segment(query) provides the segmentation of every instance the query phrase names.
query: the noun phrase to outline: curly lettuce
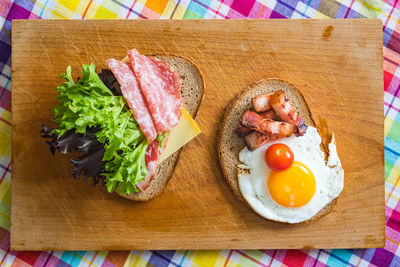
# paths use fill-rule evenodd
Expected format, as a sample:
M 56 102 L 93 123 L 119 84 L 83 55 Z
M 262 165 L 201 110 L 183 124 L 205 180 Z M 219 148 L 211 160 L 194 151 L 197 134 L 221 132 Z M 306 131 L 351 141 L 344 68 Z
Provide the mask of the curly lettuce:
M 148 142 L 139 127 L 130 109 L 125 100 L 122 96 L 115 96 L 100 79 L 95 70 L 95 66 L 93 63 L 89 65 L 83 65 L 81 78 L 75 83 L 71 74 L 71 67 L 68 67 L 65 73 L 60 76 L 66 80 L 56 88 L 58 94 L 56 98 L 59 102 L 54 109 L 54 121 L 58 123 L 58 127 L 51 132 L 56 135 L 58 139 L 63 139 L 63 136 L 70 135 L 71 131 L 78 135 L 86 136 L 88 129 L 96 129 L 95 135 L 97 140 L 104 146 L 104 154 L 101 159 L 104 163 L 101 175 L 109 192 L 117 191 L 123 194 L 127 194 L 140 191 L 135 185 L 143 180 L 147 172 L 145 161 L 145 153 L 148 146 Z M 71 161 L 81 169 L 85 169 L 85 166 L 80 166 L 74 163 L 78 161 Z M 86 161 L 81 160 L 79 164 L 84 165 Z M 90 153 L 91 149 L 85 152 Z M 164 135 L 159 137 L 163 139 Z

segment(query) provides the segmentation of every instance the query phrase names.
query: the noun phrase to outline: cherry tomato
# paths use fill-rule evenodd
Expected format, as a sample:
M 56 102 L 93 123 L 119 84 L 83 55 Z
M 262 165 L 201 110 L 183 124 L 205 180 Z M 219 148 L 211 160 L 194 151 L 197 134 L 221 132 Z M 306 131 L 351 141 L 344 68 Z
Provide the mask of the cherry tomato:
M 294 161 L 294 157 L 293 153 L 290 148 L 286 145 L 282 143 L 277 143 L 272 145 L 266 150 L 265 155 L 265 161 L 269 168 L 275 171 L 282 171 L 287 169 L 291 167 Z

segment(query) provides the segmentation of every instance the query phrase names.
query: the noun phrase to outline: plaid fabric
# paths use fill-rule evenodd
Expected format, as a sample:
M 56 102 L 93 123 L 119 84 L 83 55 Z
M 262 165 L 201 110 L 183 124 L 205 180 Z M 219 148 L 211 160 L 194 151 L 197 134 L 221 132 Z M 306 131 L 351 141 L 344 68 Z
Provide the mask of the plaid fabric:
M 0 0 L 0 178 L 0 264 L 7 266 L 140 266 L 263 266 L 326 266 L 400 266 L 400 184 L 400 60 L 400 4 L 398 0 L 389 0 L 385 2 L 376 0 L 363 1 L 359 0 L 305 0 L 301 1 L 265 0 L 250 0 L 246 1 L 232 0 L 169 0 L 75 0 L 61 0 L 57 1 L 43 0 Z M 172 18 L 176 19 L 187 18 L 216 18 L 220 19 L 241 18 L 365 18 L 381 18 L 383 27 L 384 49 L 385 129 L 386 247 L 381 249 L 333 250 L 264 250 L 189 251 L 132 251 L 128 252 L 100 251 L 54 252 L 50 251 L 38 252 L 23 252 L 9 251 L 10 204 L 10 193 L 11 171 L 10 167 L 11 139 L 11 117 L 10 108 L 11 86 L 11 20 L 16 19 L 25 19 L 110 18 L 145 19 Z

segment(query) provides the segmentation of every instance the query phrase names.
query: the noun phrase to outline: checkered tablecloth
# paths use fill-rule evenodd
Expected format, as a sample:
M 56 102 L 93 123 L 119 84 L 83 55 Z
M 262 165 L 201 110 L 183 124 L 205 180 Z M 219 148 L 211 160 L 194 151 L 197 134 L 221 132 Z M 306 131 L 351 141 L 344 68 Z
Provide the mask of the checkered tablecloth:
M 398 0 L 379 1 L 375 0 L 362 1 L 358 0 L 305 0 L 301 1 L 261 0 L 170 0 L 61 0 L 57 1 L 43 0 L 0 0 L 0 178 L 0 264 L 4 266 L 133 266 L 293 266 L 370 266 L 400 266 L 400 183 L 400 68 L 400 4 Z M 87 251 L 65 252 L 61 251 L 25 252 L 10 251 L 9 245 L 11 167 L 10 169 L 11 147 L 11 112 L 10 108 L 11 90 L 11 24 L 13 19 L 65 19 L 104 18 L 145 19 L 172 18 L 176 19 L 187 18 L 213 18 L 222 19 L 245 18 L 367 18 L 377 18 L 382 19 L 384 52 L 385 150 L 386 247 L 381 249 L 333 250 L 234 250 L 212 251 L 132 251 L 128 252 L 106 251 Z

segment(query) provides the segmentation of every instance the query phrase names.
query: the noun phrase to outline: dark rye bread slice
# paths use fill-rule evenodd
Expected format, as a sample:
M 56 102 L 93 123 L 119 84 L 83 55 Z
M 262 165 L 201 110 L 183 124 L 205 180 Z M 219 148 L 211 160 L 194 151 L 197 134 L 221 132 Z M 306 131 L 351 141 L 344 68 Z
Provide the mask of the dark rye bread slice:
M 175 69 L 179 73 L 181 82 L 181 96 L 182 94 L 183 105 L 193 118 L 195 118 L 201 102 L 203 98 L 204 88 L 204 84 L 202 76 L 198 68 L 188 60 L 181 57 L 160 55 L 154 55 L 154 57 L 164 61 Z M 181 148 L 158 165 L 155 173 L 147 189 L 142 192 L 132 193 L 128 195 L 121 195 L 122 197 L 136 201 L 147 201 L 152 199 L 163 191 L 171 177 L 173 173 L 181 152 L 183 148 Z
M 245 147 L 245 143 L 243 139 L 238 137 L 235 130 L 239 124 L 242 114 L 247 110 L 252 110 L 251 98 L 263 94 L 267 94 L 279 90 L 283 90 L 288 98 L 290 103 L 305 121 L 307 125 L 315 127 L 316 126 L 309 108 L 301 92 L 293 85 L 281 79 L 270 78 L 259 81 L 244 89 L 230 104 L 226 110 L 219 128 L 217 145 L 220 163 L 224 176 L 236 197 L 247 206 L 252 209 L 243 197 L 240 191 L 238 183 L 238 172 L 245 172 L 236 166 L 241 163 L 238 157 L 240 151 Z M 304 224 L 318 219 L 329 212 L 336 202 L 336 198 L 328 204 L 312 218 L 299 224 Z M 321 145 L 321 149 L 327 155 L 326 145 Z M 326 140 L 323 136 L 321 140 Z

